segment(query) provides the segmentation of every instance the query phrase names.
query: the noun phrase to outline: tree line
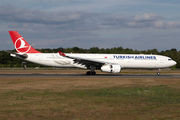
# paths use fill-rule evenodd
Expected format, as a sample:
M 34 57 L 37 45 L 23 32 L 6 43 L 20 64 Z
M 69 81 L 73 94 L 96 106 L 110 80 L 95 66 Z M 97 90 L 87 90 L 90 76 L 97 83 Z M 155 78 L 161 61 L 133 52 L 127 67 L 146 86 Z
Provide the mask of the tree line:
M 51 49 L 47 48 L 39 49 L 35 49 L 43 53 L 58 53 L 56 52 L 61 51 L 65 53 L 99 53 L 116 54 L 149 54 L 162 55 L 170 57 L 177 62 L 176 66 L 173 66 L 173 68 L 180 68 L 180 51 L 177 51 L 174 47 L 173 49 L 159 52 L 157 49 L 146 50 L 138 51 L 140 50 L 135 50 L 127 48 L 120 47 L 106 48 L 107 49 L 103 48 L 93 47 L 89 49 L 85 49 L 77 47 L 69 48 L 65 48 L 59 47 L 61 48 Z M 17 58 L 15 58 L 10 56 L 9 53 L 8 53 L 4 51 L 0 51 L 0 67 L 21 67 L 22 64 L 21 63 L 25 61 Z M 41 65 L 38 65 L 34 63 L 27 62 L 27 66 L 30 67 L 41 67 Z M 10 50 L 8 51 L 15 52 L 16 52 L 16 50 Z

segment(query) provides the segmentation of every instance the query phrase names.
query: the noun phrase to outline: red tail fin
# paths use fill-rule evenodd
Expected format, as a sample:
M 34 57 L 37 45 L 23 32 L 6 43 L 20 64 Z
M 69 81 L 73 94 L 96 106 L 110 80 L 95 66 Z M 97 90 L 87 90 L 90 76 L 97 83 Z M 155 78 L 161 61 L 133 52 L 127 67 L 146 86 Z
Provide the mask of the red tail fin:
M 30 45 L 29 45 L 23 37 L 16 31 L 9 31 L 9 33 L 11 37 L 14 44 L 15 48 L 18 54 L 19 53 L 42 53 L 36 50 Z

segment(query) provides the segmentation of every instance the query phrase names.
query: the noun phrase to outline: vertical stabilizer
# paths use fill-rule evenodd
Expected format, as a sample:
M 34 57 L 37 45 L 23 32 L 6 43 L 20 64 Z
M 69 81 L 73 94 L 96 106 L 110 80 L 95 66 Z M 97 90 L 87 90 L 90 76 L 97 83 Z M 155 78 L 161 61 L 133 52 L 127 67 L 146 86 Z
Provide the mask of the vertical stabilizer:
M 9 31 L 9 33 L 11 37 L 14 44 L 15 48 L 18 54 L 19 53 L 42 53 L 36 50 L 30 45 L 29 45 L 25 39 L 16 31 Z

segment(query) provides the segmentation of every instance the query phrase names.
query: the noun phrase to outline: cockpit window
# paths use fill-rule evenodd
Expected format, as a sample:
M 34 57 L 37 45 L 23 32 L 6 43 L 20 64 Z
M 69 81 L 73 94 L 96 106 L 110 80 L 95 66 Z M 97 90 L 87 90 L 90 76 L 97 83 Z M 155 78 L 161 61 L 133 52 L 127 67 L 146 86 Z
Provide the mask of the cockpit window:
M 168 59 L 168 61 L 172 61 L 172 59 Z

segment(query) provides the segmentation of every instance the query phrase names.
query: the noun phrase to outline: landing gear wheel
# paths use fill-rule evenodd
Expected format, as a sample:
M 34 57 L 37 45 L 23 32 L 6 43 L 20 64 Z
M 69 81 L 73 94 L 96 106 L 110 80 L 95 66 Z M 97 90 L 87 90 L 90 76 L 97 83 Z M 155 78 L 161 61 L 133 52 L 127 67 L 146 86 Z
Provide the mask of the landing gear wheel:
M 158 77 L 160 74 L 160 72 L 157 72 Z
M 96 75 L 96 72 L 94 71 L 87 71 L 86 75 Z
M 92 75 L 96 75 L 96 72 L 94 71 L 93 70 Z
M 87 70 L 86 75 L 90 75 L 91 73 L 92 72 L 88 71 Z

